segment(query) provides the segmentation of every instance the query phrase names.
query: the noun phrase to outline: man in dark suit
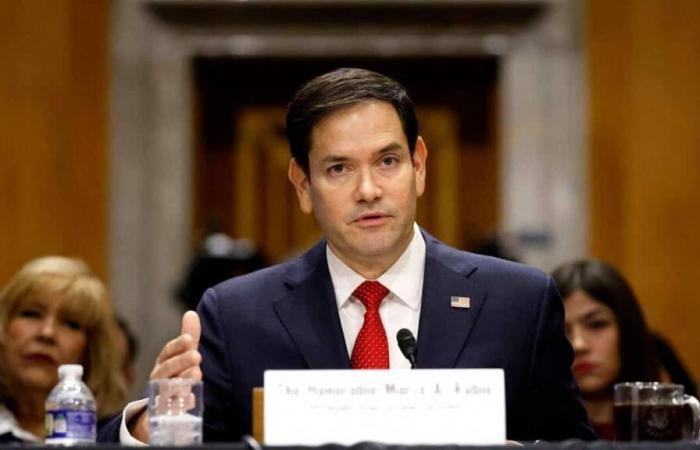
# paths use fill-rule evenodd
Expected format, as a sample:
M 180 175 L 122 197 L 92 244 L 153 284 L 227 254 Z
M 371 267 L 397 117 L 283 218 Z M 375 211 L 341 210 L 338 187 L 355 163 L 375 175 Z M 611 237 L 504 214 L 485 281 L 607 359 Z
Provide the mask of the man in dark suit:
M 407 367 L 393 337 L 398 328 L 410 328 L 417 337 L 417 368 L 503 368 L 505 373 L 508 438 L 517 440 L 593 438 L 570 369 L 573 354 L 563 332 L 563 307 L 551 279 L 541 272 L 521 265 L 450 249 L 415 225 L 416 200 L 424 191 L 427 148 L 419 134 L 414 108 L 404 88 L 384 75 L 359 69 L 339 69 L 311 80 L 298 91 L 287 112 L 287 132 L 292 153 L 289 174 L 303 212 L 314 213 L 326 238 L 297 259 L 222 283 L 206 292 L 196 314 L 189 311 L 183 318 L 183 333 L 165 346 L 151 374 L 152 378 L 180 376 L 203 377 L 205 384 L 205 440 L 237 440 L 251 429 L 251 388 L 262 385 L 264 369 Z M 144 412 L 130 412 L 124 421 L 135 438 L 147 438 Z

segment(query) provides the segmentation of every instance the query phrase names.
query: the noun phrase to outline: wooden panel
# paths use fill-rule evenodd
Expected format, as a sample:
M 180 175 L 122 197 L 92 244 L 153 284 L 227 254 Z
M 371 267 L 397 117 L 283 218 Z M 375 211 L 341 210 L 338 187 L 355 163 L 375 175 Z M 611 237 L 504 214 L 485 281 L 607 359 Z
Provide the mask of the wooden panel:
M 422 133 L 428 148 L 428 172 L 425 195 L 419 200 L 417 222 L 445 242 L 459 248 L 469 249 L 489 238 L 498 230 L 499 192 L 499 155 L 492 139 L 486 139 L 482 142 L 467 141 L 460 139 L 460 123 L 471 118 L 462 116 L 451 107 L 417 107 Z
M 589 165 L 591 218 L 590 228 L 591 232 L 590 246 L 593 253 L 618 266 L 624 266 L 623 241 L 623 232 L 624 159 L 627 110 L 629 99 L 629 63 L 626 57 L 629 49 L 629 31 L 625 25 L 608 17 L 628 17 L 627 1 L 611 2 L 592 1 L 589 6 L 588 37 L 590 101 L 590 128 L 591 161 Z
M 252 404 L 252 437 L 261 444 L 264 444 L 264 387 L 253 387 Z
M 419 223 L 448 244 L 458 246 L 462 245 L 459 206 L 461 201 L 458 180 L 460 169 L 460 146 L 458 132 L 458 116 L 451 108 L 427 107 L 418 110 L 422 132 L 428 151 L 427 168 L 430 169 L 426 179 L 426 191 L 419 204 L 419 208 L 429 208 L 429 213 L 420 217 Z
M 618 265 L 629 278 L 639 297 L 652 327 L 670 339 L 696 377 L 700 372 L 700 338 L 695 323 L 700 316 L 700 297 L 697 286 L 697 276 L 700 271 L 700 137 L 700 85 L 697 78 L 700 73 L 700 1 L 627 0 L 622 2 L 590 0 L 588 10 L 587 44 L 589 53 L 591 148 L 591 249 L 593 253 Z
M 2 253 L 0 260 L 0 283 L 4 283 L 27 259 L 49 253 L 57 253 L 83 257 L 103 278 L 105 274 L 106 222 L 106 169 L 108 81 L 107 77 L 109 1 L 53 0 L 49 2 L 0 2 L 0 160 L 0 238 Z
M 264 255 L 272 262 L 280 261 L 313 244 L 322 234 L 312 216 L 303 214 L 299 209 L 296 195 L 287 178 L 289 155 L 287 142 L 282 131 L 284 126 L 285 106 L 252 106 L 243 108 L 235 115 L 233 126 L 235 139 L 232 148 L 235 177 L 229 183 L 234 201 L 231 210 L 233 217 L 233 225 L 229 231 L 232 236 L 252 239 L 261 246 Z

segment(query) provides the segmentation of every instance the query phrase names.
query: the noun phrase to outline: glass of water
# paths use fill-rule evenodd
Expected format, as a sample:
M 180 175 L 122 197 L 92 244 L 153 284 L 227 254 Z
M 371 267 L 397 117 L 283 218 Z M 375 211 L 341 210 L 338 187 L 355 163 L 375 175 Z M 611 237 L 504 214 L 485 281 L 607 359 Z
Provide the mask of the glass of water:
M 203 385 L 200 380 L 181 378 L 174 378 L 170 379 L 154 379 L 149 382 L 148 415 L 150 445 L 173 446 L 182 446 L 202 443 L 203 389 Z

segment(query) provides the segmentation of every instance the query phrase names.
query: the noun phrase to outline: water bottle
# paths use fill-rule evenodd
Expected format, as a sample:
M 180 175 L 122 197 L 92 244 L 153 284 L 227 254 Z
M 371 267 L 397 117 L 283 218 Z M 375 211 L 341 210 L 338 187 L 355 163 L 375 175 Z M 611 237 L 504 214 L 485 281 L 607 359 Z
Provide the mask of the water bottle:
M 93 395 L 87 386 L 82 381 L 83 369 L 81 365 L 70 364 L 62 365 L 58 368 L 59 381 L 49 395 L 45 403 L 46 417 L 45 423 L 46 427 L 46 444 L 68 446 L 95 443 L 96 437 L 96 403 Z

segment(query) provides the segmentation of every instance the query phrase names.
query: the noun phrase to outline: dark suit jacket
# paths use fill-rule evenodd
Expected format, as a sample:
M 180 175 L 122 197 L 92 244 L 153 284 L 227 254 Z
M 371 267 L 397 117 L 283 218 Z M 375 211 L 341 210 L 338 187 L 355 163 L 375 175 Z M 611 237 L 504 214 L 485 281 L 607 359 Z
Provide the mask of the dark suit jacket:
M 596 437 L 590 428 L 570 369 L 573 355 L 563 330 L 563 306 L 551 278 L 539 271 L 525 266 L 456 250 L 445 245 L 424 232 L 426 244 L 426 259 L 417 348 L 417 368 L 503 368 L 505 372 L 507 433 L 509 439 L 526 441 L 535 439 L 558 440 L 573 438 L 590 439 Z M 294 260 L 224 282 L 207 291 L 198 309 L 202 323 L 201 351 L 205 386 L 205 440 L 236 441 L 251 431 L 251 389 L 263 385 L 263 371 L 270 369 L 328 369 L 351 368 L 340 322 L 325 253 L 325 241 L 321 241 L 305 254 Z M 457 309 L 450 306 L 451 296 L 470 297 L 470 309 Z

